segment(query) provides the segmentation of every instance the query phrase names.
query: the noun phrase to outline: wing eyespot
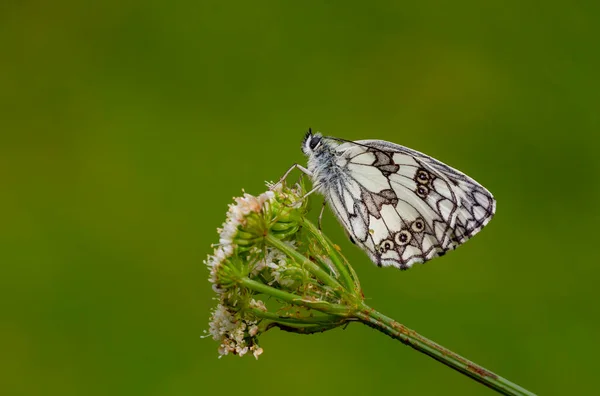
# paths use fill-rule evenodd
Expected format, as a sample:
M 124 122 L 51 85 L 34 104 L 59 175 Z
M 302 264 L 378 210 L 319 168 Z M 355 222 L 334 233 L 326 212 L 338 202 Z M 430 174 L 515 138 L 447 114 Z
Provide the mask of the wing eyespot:
M 389 240 L 383 240 L 380 244 L 378 249 L 381 254 L 385 253 L 389 250 L 394 248 L 394 244 L 393 241 Z
M 394 240 L 398 246 L 405 246 L 409 244 L 412 239 L 412 234 L 407 230 L 401 230 L 395 235 Z
M 420 198 L 425 199 L 428 195 L 430 191 L 429 192 L 429 188 L 424 185 L 419 185 L 416 190 L 416 193 Z
M 411 225 L 411 230 L 414 232 L 418 233 L 422 232 L 425 228 L 425 226 L 424 222 L 421 218 L 417 218 Z
M 432 177 L 430 173 L 423 169 L 418 169 L 415 175 L 415 179 L 414 179 L 417 183 L 424 184 L 426 185 L 430 183 Z

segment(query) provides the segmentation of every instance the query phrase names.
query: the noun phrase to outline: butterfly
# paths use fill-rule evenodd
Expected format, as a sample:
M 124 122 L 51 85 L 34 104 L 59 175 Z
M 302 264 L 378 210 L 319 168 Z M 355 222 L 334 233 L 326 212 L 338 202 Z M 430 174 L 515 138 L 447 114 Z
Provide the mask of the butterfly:
M 368 140 L 350 141 L 314 133 L 309 129 L 302 143 L 302 150 L 308 158 L 308 168 L 295 165 L 309 175 L 315 190 L 321 193 L 347 232 L 352 242 L 362 248 L 376 265 L 385 267 L 392 266 L 401 269 L 408 269 L 415 263 L 423 263 L 456 248 L 481 230 L 493 217 L 496 207 L 496 201 L 490 192 L 473 179 L 457 170 L 429 156 L 397 144 L 381 140 Z

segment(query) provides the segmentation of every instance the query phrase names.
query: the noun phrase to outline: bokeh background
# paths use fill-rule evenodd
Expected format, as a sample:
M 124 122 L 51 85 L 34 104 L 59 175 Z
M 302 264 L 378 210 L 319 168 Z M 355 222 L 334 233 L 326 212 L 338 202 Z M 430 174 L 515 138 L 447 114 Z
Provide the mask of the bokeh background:
M 346 237 L 330 212 L 323 221 L 327 233 L 342 247 L 359 273 L 369 304 L 441 344 L 539 394 L 590 394 L 597 389 L 600 257 L 598 247 L 600 67 L 598 2 L 476 1 L 344 2 L 216 1 L 139 2 L 7 1 L 0 6 L 0 389 L 2 395 L 133 395 L 284 394 L 289 395 L 440 394 L 485 395 L 493 392 L 381 334 L 359 324 L 309 337 L 272 330 L 261 338 L 265 353 L 257 362 L 251 356 L 217 359 L 217 343 L 201 337 L 214 302 L 203 263 L 233 195 L 264 192 L 264 180 L 276 180 L 293 162 L 304 162 L 299 146 L 307 127 L 347 139 L 377 138 L 393 141 L 433 155 L 476 178 L 497 196 L 499 211 L 484 231 L 455 252 L 406 272 L 376 268 Z

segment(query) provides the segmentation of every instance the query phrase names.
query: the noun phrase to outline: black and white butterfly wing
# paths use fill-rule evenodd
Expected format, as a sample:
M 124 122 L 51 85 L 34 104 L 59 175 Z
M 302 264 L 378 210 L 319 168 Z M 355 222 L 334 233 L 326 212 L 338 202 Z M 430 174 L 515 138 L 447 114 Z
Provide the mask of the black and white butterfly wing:
M 344 226 L 355 243 L 367 251 L 371 259 L 379 266 L 393 266 L 403 269 L 409 268 L 415 263 L 421 263 L 443 254 L 463 243 L 482 229 L 494 215 L 496 203 L 491 193 L 470 177 L 435 159 L 419 152 L 393 143 L 379 140 L 364 140 L 353 142 L 345 142 L 335 147 L 337 175 L 327 183 L 325 194 L 333 210 Z

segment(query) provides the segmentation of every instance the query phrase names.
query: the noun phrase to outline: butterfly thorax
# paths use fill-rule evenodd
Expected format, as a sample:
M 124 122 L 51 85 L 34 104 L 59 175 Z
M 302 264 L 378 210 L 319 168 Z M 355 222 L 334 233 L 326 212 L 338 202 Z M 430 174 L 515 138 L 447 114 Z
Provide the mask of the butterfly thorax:
M 314 186 L 321 192 L 326 191 L 344 175 L 344 168 L 340 166 L 339 161 L 341 154 L 335 148 L 340 145 L 335 141 L 323 137 L 315 148 L 311 150 L 304 150 L 308 158 L 308 169 L 312 174 L 312 179 Z

